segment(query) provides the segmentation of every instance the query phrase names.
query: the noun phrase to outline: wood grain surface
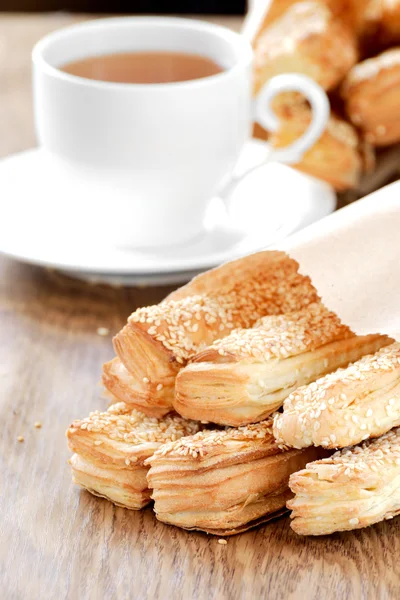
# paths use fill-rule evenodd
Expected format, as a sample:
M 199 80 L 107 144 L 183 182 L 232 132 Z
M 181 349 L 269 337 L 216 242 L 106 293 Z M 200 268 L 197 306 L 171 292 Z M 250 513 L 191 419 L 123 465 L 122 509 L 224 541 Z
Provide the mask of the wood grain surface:
M 364 530 L 316 539 L 304 539 L 291 532 L 288 517 L 230 539 L 225 547 L 204 534 L 184 532 L 157 522 L 150 508 L 137 513 L 118 508 L 73 486 L 69 470 L 65 431 L 73 418 L 86 416 L 89 411 L 107 406 L 98 383 L 102 362 L 112 357 L 111 337 L 123 324 L 128 314 L 138 306 L 158 302 L 170 289 L 115 289 L 76 282 L 49 271 L 0 258 L 0 415 L 2 427 L 0 439 L 0 594 L 1 600 L 172 599 L 283 599 L 315 600 L 391 599 L 400 597 L 398 555 L 400 551 L 400 518 Z M 32 44 L 45 33 L 74 20 L 66 15 L 36 17 L 0 17 L 0 154 L 4 155 L 33 145 L 29 82 L 29 55 Z M 108 327 L 110 334 L 104 337 L 97 335 L 97 327 Z M 34 427 L 36 421 L 43 423 L 40 429 Z M 237 27 L 240 22 L 228 21 Z

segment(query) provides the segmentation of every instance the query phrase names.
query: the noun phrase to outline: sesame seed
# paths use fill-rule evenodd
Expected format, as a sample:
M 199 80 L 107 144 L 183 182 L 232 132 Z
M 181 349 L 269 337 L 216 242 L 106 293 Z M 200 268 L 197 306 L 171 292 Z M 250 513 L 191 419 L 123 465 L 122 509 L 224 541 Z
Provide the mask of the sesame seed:
M 100 336 L 105 336 L 109 335 L 109 329 L 105 327 L 98 327 L 97 330 L 97 334 Z
M 370 79 L 378 74 L 382 70 L 389 69 L 400 63 L 400 53 L 397 47 L 384 52 L 377 56 L 363 61 L 357 64 L 351 71 L 346 82 L 347 86 L 351 86 L 365 80 Z
M 22 442 L 24 442 L 24 436 L 21 435 L 17 437 L 17 441 L 21 443 Z
M 281 451 L 276 442 L 272 432 L 272 427 L 273 419 L 269 418 L 264 421 L 254 424 L 243 426 L 236 428 L 228 428 L 224 430 L 204 430 L 190 436 L 181 437 L 179 440 L 165 444 L 161 448 L 155 452 L 152 462 L 159 456 L 189 456 L 193 459 L 201 460 L 205 456 L 213 449 L 221 445 L 229 444 L 233 441 L 250 444 L 253 450 L 256 442 L 264 448 L 268 449 L 268 452 L 277 453 Z
M 79 431 L 85 431 L 87 436 L 92 439 L 95 446 L 99 446 L 103 443 L 103 439 L 97 439 L 105 436 L 113 440 L 128 444 L 131 448 L 135 447 L 140 448 L 145 444 L 149 447 L 149 456 L 163 444 L 175 441 L 184 436 L 195 434 L 202 427 L 198 422 L 187 420 L 171 412 L 162 418 L 149 417 L 139 411 L 130 408 L 126 404 L 121 402 L 110 406 L 106 412 L 95 411 L 90 414 L 88 418 L 73 422 L 67 433 L 69 440 L 73 440 Z M 130 461 L 135 462 L 133 456 L 126 460 Z
M 351 335 L 349 329 L 340 323 L 338 317 L 329 311 L 321 303 L 314 303 L 302 310 L 289 313 L 283 315 L 262 317 L 249 329 L 236 329 L 228 336 L 214 342 L 210 348 L 215 350 L 220 355 L 232 354 L 241 358 L 254 358 L 266 360 L 277 358 L 284 359 L 324 345 L 333 340 Z
M 293 446 L 295 441 L 303 447 L 309 445 L 306 440 L 328 448 L 330 444 L 344 445 L 344 439 L 346 444 L 356 444 L 360 441 L 382 433 L 381 423 L 382 419 L 371 419 L 374 410 L 368 407 L 371 393 L 373 401 L 376 390 L 377 376 L 391 372 L 400 384 L 400 343 L 396 342 L 383 347 L 374 354 L 365 356 L 353 364 L 322 377 L 311 384 L 299 387 L 284 401 L 284 411 L 275 418 L 274 430 L 279 442 L 290 442 Z M 381 410 L 385 410 L 389 418 L 388 428 L 398 424 L 395 395 L 383 404 Z M 330 418 L 332 413 L 323 413 L 327 405 L 335 409 L 335 414 L 341 417 L 342 423 L 349 422 L 354 423 L 357 427 L 346 425 L 345 433 L 337 435 L 338 420 Z M 366 423 L 360 423 L 360 413 L 357 408 L 362 408 L 362 403 L 366 404 L 364 415 L 371 420 Z M 376 336 L 376 344 L 388 342 L 384 336 Z M 323 422 L 325 439 L 321 439 L 319 430 Z M 360 437 L 360 431 L 369 431 Z M 360 351 L 363 347 L 361 342 Z
M 349 519 L 349 524 L 352 525 L 357 525 L 359 523 L 359 519 L 357 518 L 353 518 Z
M 283 255 L 275 263 L 270 277 L 267 277 L 265 264 L 259 263 L 250 277 L 247 270 L 244 278 L 239 268 L 237 277 L 226 277 L 224 285 L 218 287 L 218 293 L 209 290 L 207 294 L 190 295 L 176 300 L 166 300 L 157 305 L 141 308 L 136 311 L 129 318 L 127 327 L 143 325 L 146 332 L 170 350 L 178 364 L 185 364 L 187 360 L 213 342 L 218 338 L 223 338 L 237 328 L 249 328 L 265 315 L 280 315 L 298 310 L 317 302 L 318 298 L 315 288 L 311 284 L 310 279 L 298 273 L 298 266 L 296 262 Z M 118 341 L 124 342 L 124 329 L 117 336 Z M 222 274 L 227 267 L 222 266 L 214 272 Z M 196 335 L 199 330 L 203 332 L 202 336 Z M 228 268 L 232 271 L 232 262 Z M 203 277 L 199 275 L 198 282 Z
M 36 428 L 40 428 L 42 427 L 42 423 L 39 421 L 38 421 L 34 423 L 34 427 Z
M 146 385 L 147 384 L 149 383 L 149 379 L 145 376 L 143 377 L 143 381 Z
M 156 388 L 157 391 L 161 391 L 163 388 L 163 384 L 159 383 Z
M 227 545 L 227 540 L 221 538 L 219 539 L 218 540 L 218 544 L 223 545 Z

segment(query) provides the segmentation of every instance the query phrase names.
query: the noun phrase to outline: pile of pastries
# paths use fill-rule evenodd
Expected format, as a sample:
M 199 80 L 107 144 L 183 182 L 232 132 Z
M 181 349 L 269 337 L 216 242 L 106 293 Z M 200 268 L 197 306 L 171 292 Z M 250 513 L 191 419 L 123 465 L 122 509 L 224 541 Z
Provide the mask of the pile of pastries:
M 254 70 L 256 95 L 267 80 L 277 74 L 288 72 L 302 73 L 314 79 L 329 95 L 332 111 L 330 120 L 321 138 L 305 155 L 297 167 L 303 171 L 327 181 L 338 190 L 357 188 L 363 173 L 374 170 L 376 149 L 400 143 L 400 115 L 398 108 L 400 97 L 400 0 L 272 0 L 253 39 L 255 58 Z M 281 121 L 281 129 L 269 138 L 274 147 L 285 146 L 301 135 L 310 123 L 310 107 L 299 94 L 285 93 L 277 99 L 274 107 Z M 257 126 L 254 135 L 265 139 L 267 133 Z
M 73 478 L 78 485 L 122 507 L 138 510 L 152 502 L 158 520 L 190 530 L 199 530 L 220 536 L 235 534 L 291 511 L 293 529 L 300 534 L 317 535 L 362 527 L 394 516 L 400 509 L 400 426 L 400 360 L 400 343 L 380 334 L 357 336 L 322 304 L 309 278 L 299 272 L 298 264 L 283 252 L 265 251 L 232 262 L 201 275 L 157 305 L 136 310 L 114 339 L 115 358 L 103 366 L 103 383 L 112 402 L 108 410 L 92 412 L 88 417 L 73 421 L 67 432 Z

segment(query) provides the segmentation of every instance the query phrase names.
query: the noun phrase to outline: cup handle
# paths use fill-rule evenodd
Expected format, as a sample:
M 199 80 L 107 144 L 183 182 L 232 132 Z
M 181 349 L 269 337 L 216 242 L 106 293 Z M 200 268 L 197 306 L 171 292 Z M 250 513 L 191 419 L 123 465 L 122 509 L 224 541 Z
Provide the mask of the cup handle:
M 287 164 L 294 164 L 300 161 L 303 155 L 320 137 L 325 129 L 330 113 L 330 105 L 327 96 L 322 88 L 310 78 L 299 74 L 282 74 L 273 77 L 264 85 L 254 102 L 254 120 L 267 130 L 274 132 L 278 130 L 280 126 L 279 119 L 274 112 L 271 105 L 274 97 L 280 93 L 290 91 L 297 91 L 303 94 L 310 103 L 312 110 L 312 121 L 305 133 L 290 145 L 270 152 L 266 161 L 252 167 L 238 177 L 233 177 L 219 193 L 219 197 L 223 199 L 228 208 L 231 193 L 239 182 L 252 172 L 267 162 L 281 162 Z
M 305 151 L 315 144 L 322 134 L 329 118 L 330 110 L 329 101 L 324 91 L 318 84 L 308 77 L 298 74 L 282 74 L 274 77 L 265 84 L 255 100 L 254 113 L 254 120 L 267 130 L 274 132 L 279 129 L 280 123 L 271 106 L 273 98 L 279 93 L 291 91 L 301 92 L 309 102 L 312 109 L 312 122 L 304 134 L 290 145 L 285 148 L 274 150 L 268 159 L 289 164 L 294 164 L 300 161 Z

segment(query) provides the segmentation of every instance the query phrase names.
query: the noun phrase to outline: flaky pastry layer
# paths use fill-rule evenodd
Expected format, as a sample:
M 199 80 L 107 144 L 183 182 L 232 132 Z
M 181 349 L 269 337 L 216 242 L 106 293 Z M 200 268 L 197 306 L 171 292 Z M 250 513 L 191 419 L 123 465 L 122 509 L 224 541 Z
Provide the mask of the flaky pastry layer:
M 391 519 L 400 512 L 400 429 L 396 428 L 376 440 L 365 442 L 358 446 L 341 450 L 329 458 L 310 463 L 307 467 L 291 476 L 289 485 L 295 496 L 287 505 L 293 512 L 291 527 L 300 535 L 322 535 L 365 527 L 386 519 Z
M 393 48 L 375 57 L 365 60 L 352 68 L 344 81 L 342 88 L 342 93 L 346 106 L 346 110 L 351 120 L 364 134 L 366 140 L 375 146 L 384 146 L 398 142 L 400 138 L 400 120 L 398 114 L 398 109 L 400 98 L 400 48 Z
M 316 448 L 305 451 L 286 451 L 279 449 L 272 436 L 271 419 L 261 423 L 241 428 L 216 431 L 205 431 L 162 446 L 146 463 L 152 465 L 148 474 L 149 487 L 153 488 L 152 497 L 155 502 L 154 509 L 158 520 L 188 529 L 196 529 L 219 535 L 229 535 L 276 516 L 285 510 L 285 504 L 290 494 L 288 487 L 289 475 L 302 467 L 315 456 Z
M 285 400 L 283 413 L 275 415 L 274 426 L 274 434 L 278 442 L 296 448 L 301 448 L 313 445 L 329 448 L 341 448 L 356 444 L 366 439 L 377 437 L 400 424 L 400 344 L 395 342 L 381 349 L 373 355 L 366 356 L 345 369 L 341 369 L 324 377 L 309 385 L 299 388 Z M 387 338 L 386 343 L 393 341 Z
M 151 494 L 147 484 L 147 468 L 141 465 L 130 468 L 113 468 L 112 466 L 96 464 L 78 454 L 74 454 L 69 461 L 72 471 L 73 482 L 88 491 L 94 495 L 104 498 L 119 506 L 130 509 L 139 510 L 148 504 L 151 500 Z
M 315 302 L 306 309 L 274 317 L 263 317 L 253 328 L 237 330 L 225 338 L 217 341 L 207 349 L 195 356 L 190 364 L 180 371 L 176 380 L 176 395 L 173 403 L 175 410 L 187 418 L 195 418 L 220 424 L 238 426 L 263 420 L 280 407 L 287 396 L 300 386 L 353 361 L 368 353 L 381 347 L 387 339 L 381 336 L 356 336 L 332 313 L 321 304 Z
M 357 46 L 354 32 L 340 20 L 336 18 L 330 8 L 318 2 L 300 2 L 289 7 L 283 15 L 278 18 L 268 27 L 259 32 L 254 42 L 254 93 L 257 94 L 268 80 L 277 74 L 293 72 L 309 76 L 325 89 L 330 90 L 338 84 L 348 71 L 357 62 Z
M 144 465 L 145 460 L 149 457 L 164 443 L 176 440 L 183 436 L 193 434 L 200 430 L 201 425 L 193 421 L 188 421 L 177 415 L 171 414 L 161 419 L 150 417 L 122 403 L 112 405 L 106 412 L 95 411 L 86 419 L 74 421 L 67 431 L 68 446 L 74 454 L 70 461 L 75 482 L 95 494 L 109 499 L 118 505 L 133 509 L 141 508 L 150 501 L 150 493 L 148 489 L 146 478 L 148 467 Z
M 155 383 L 148 382 L 147 385 L 137 385 L 137 379 L 125 367 L 119 358 L 117 357 L 103 365 L 102 382 L 106 389 L 111 395 L 111 401 L 117 402 L 122 401 L 127 404 L 131 409 L 135 408 L 147 415 L 157 417 L 162 417 L 171 411 L 171 398 L 174 394 L 175 382 L 175 377 L 169 373 L 164 378 L 160 372 Z
M 158 305 L 139 309 L 129 317 L 127 325 L 114 337 L 114 346 L 119 359 L 105 365 L 103 376 L 104 385 L 118 398 L 157 417 L 172 409 L 173 390 L 176 375 L 189 359 L 217 339 L 227 335 L 236 327 L 251 327 L 261 316 L 280 313 L 302 308 L 317 300 L 318 296 L 309 278 L 298 273 L 298 264 L 282 252 L 265 251 L 234 261 L 196 277 L 192 282 L 170 295 L 167 299 Z
M 297 169 L 328 182 L 337 190 L 351 189 L 358 185 L 363 171 L 369 171 L 374 165 L 375 159 L 372 147 L 362 139 L 353 125 L 332 113 L 329 119 L 325 130 L 317 142 L 305 152 L 300 162 L 293 166 Z M 286 105 L 286 99 L 282 97 L 282 106 L 276 107 L 280 122 L 280 128 L 269 137 L 270 143 L 276 148 L 284 147 L 292 143 L 304 133 L 311 123 L 311 109 L 303 102 L 298 102 Z
M 382 2 L 389 5 L 399 3 L 399 0 L 359 0 L 318 0 L 318 3 L 327 6 L 331 12 L 334 19 L 338 20 L 359 36 L 363 36 L 370 27 L 369 23 L 378 21 L 381 17 L 382 12 L 380 6 Z M 253 39 L 253 45 L 256 45 L 259 38 L 276 20 L 283 16 L 290 7 L 295 4 L 299 4 L 299 0 L 271 0 L 266 6 L 266 10 L 260 19 L 260 23 Z

